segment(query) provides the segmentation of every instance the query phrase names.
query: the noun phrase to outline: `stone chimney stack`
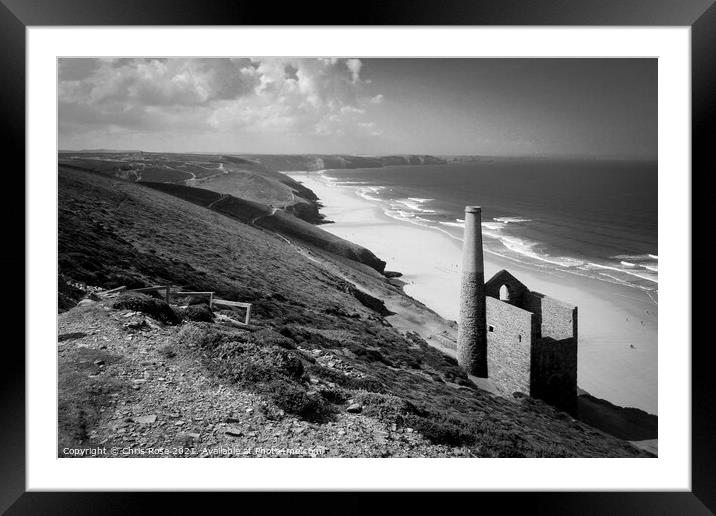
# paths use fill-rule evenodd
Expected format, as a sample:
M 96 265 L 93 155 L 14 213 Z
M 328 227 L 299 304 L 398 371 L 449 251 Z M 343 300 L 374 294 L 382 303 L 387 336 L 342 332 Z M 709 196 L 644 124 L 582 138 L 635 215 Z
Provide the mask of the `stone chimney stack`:
M 465 223 L 462 259 L 462 275 L 460 295 L 460 304 L 457 355 L 458 363 L 467 373 L 480 377 L 488 377 L 487 363 L 486 304 L 481 222 L 481 208 L 477 206 L 465 206 Z

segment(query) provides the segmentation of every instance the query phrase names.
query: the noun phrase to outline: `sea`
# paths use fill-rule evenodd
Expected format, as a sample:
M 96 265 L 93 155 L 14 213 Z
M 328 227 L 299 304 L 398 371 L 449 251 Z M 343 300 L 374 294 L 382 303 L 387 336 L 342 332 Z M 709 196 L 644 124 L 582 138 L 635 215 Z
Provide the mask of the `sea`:
M 463 164 L 407 166 L 360 169 L 321 170 L 325 180 L 337 185 L 353 186 L 361 197 L 379 203 L 387 216 L 443 232 L 458 240 L 462 240 L 465 205 L 482 206 L 483 243 L 486 252 L 535 267 L 584 276 L 641 290 L 658 304 L 658 219 L 657 206 L 658 178 L 656 161 L 599 160 L 595 159 L 486 159 Z

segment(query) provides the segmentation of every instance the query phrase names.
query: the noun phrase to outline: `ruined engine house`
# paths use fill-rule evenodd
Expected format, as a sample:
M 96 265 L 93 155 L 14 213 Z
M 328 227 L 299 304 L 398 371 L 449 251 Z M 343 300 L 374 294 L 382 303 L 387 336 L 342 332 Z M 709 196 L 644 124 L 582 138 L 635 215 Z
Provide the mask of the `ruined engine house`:
M 465 211 L 465 236 L 463 248 L 463 273 L 460 297 L 460 314 L 458 338 L 458 363 L 469 373 L 479 377 L 489 378 L 500 391 L 510 394 L 520 392 L 542 400 L 569 413 L 577 414 L 577 307 L 568 304 L 531 290 L 506 270 L 501 270 L 485 283 L 481 229 L 481 209 L 470 205 Z

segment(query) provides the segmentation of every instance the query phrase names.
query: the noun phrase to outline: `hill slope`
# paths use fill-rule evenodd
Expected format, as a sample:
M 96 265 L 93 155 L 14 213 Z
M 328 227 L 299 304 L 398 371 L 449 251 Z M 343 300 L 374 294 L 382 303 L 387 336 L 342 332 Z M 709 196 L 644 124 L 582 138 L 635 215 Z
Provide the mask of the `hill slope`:
M 286 212 L 260 203 L 238 198 L 228 194 L 221 194 L 210 190 L 174 184 L 141 182 L 147 186 L 165 192 L 193 203 L 201 205 L 245 223 L 268 229 L 276 233 L 305 243 L 309 243 L 331 252 L 365 264 L 381 273 L 384 271 L 385 262 L 376 257 L 370 250 L 324 231 L 310 223 Z
M 427 344 L 421 337 L 390 322 L 422 308 L 375 271 L 366 266 L 306 245 L 300 246 L 267 229 L 257 227 L 142 185 L 61 166 L 59 172 L 59 270 L 63 312 L 58 316 L 60 373 L 60 454 L 64 446 L 97 443 L 137 447 L 178 443 L 197 449 L 192 455 L 212 454 L 211 449 L 227 446 L 233 456 L 257 445 L 324 447 L 328 456 L 647 456 L 629 444 L 604 434 L 534 399 L 501 399 L 477 388 L 449 357 Z M 224 299 L 253 302 L 252 327 L 239 329 L 226 320 L 227 313 L 209 323 L 190 320 L 191 311 L 170 308 L 185 319 L 177 324 L 153 311 L 159 301 L 134 300 L 73 303 L 95 287 L 142 286 L 166 283 L 193 290 L 211 290 Z M 403 313 L 386 317 L 371 299 L 382 294 Z M 357 288 L 349 279 L 360 277 L 368 294 Z
M 166 153 L 118 152 L 77 153 L 65 152 L 59 155 L 60 165 L 70 168 L 95 172 L 104 175 L 134 181 L 138 181 L 196 186 L 226 194 L 232 194 L 247 200 L 280 207 L 312 223 L 321 223 L 323 218 L 319 213 L 317 199 L 313 192 L 294 180 L 258 162 L 236 156 Z

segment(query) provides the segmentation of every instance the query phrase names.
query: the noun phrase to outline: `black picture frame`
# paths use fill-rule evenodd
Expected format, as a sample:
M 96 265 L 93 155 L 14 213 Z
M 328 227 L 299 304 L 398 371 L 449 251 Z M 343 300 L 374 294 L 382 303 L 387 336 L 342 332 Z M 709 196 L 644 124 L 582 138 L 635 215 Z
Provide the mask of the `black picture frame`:
M 6 152 L 4 186 L 16 201 L 2 203 L 3 221 L 17 221 L 19 209 L 24 214 L 24 194 L 25 146 L 25 28 L 33 26 L 138 25 L 456 25 L 687 26 L 691 28 L 692 58 L 692 210 L 700 196 L 710 195 L 706 189 L 693 189 L 693 179 L 710 173 L 709 161 L 716 109 L 716 6 L 712 0 L 468 0 L 433 2 L 428 0 L 370 1 L 341 10 L 336 2 L 296 2 L 279 6 L 270 3 L 223 0 L 0 0 L 0 103 Z M 500 503 L 500 512 L 526 506 L 531 512 L 555 514 L 712 514 L 716 509 L 716 440 L 715 393 L 711 371 L 714 353 L 709 339 L 696 342 L 692 337 L 692 492 L 489 493 L 469 494 L 481 498 L 480 503 Z M 164 511 L 187 506 L 187 495 L 120 493 L 25 493 L 25 373 L 23 348 L 18 337 L 5 337 L 2 382 L 2 452 L 0 463 L 0 508 L 10 514 L 125 514 L 142 511 L 154 496 L 159 496 Z M 24 278 L 33 271 L 26 269 L 25 226 L 7 224 L 5 230 L 15 251 L 0 254 L 7 292 L 25 292 Z M 4 324 L 18 327 L 25 314 L 24 296 L 2 295 Z M 342 501 L 340 505 L 355 510 L 369 510 L 371 503 Z M 303 494 L 294 494 L 283 502 L 301 506 Z M 476 508 L 475 500 L 460 500 L 461 494 L 450 502 Z M 246 508 L 257 502 L 254 494 L 244 494 Z M 692 298 L 682 301 L 697 306 Z

